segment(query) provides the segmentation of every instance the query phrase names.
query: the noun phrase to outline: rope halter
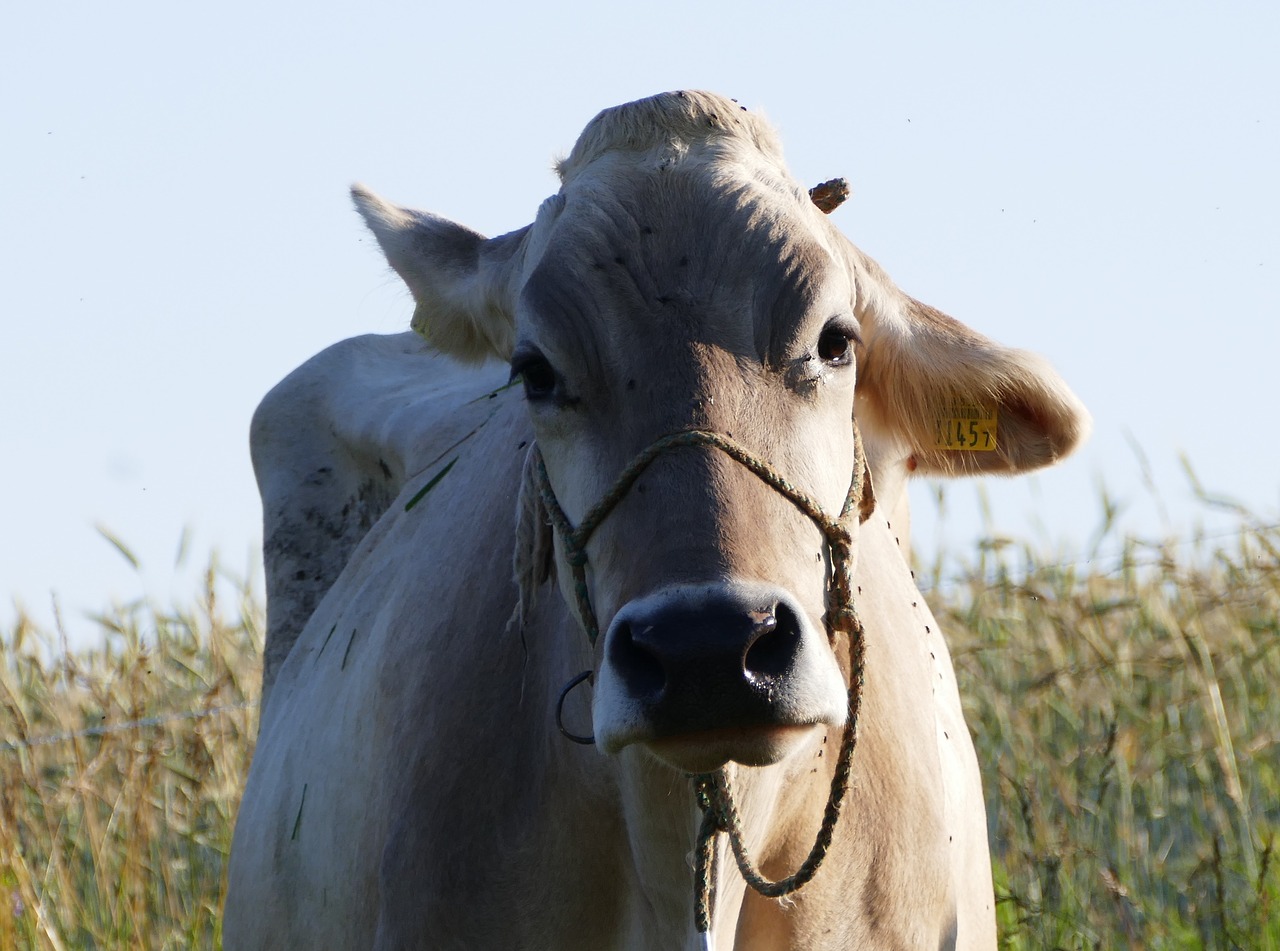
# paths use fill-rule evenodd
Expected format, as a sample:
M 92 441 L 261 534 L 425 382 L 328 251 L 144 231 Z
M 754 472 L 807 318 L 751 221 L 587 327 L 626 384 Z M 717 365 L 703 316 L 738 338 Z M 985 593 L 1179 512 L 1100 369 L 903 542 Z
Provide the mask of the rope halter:
M 661 454 L 677 447 L 706 446 L 720 450 L 784 497 L 812 521 L 824 537 L 830 550 L 831 570 L 830 595 L 827 606 L 826 624 L 830 637 L 838 631 L 848 632 L 854 620 L 851 580 L 852 539 L 844 523 L 855 504 L 859 507 L 860 520 L 865 522 L 874 504 L 865 464 L 860 434 L 854 425 L 856 466 L 847 495 L 838 517 L 828 516 L 816 501 L 793 486 L 771 466 L 728 437 L 704 430 L 681 431 L 661 437 L 645 449 L 623 470 L 605 495 L 587 513 L 575 529 L 555 497 L 539 448 L 535 444 L 535 470 L 540 494 L 571 568 L 580 620 L 593 648 L 600 632 L 586 582 L 587 544 L 599 526 L 623 498 L 646 468 Z
M 854 606 L 852 583 L 852 538 L 846 523 L 856 505 L 861 522 L 867 520 L 875 503 L 857 424 L 853 424 L 855 463 L 849 489 L 838 516 L 830 517 L 815 500 L 792 485 L 771 466 L 725 435 L 703 430 L 682 431 L 662 436 L 639 453 L 575 528 L 555 498 L 540 451 L 534 446 L 537 487 L 572 571 L 577 613 L 593 648 L 600 634 L 587 583 L 587 545 L 594 532 L 625 496 L 645 469 L 662 453 L 681 447 L 710 447 L 725 454 L 784 497 L 813 522 L 823 536 L 829 550 L 830 577 L 824 622 L 831 642 L 839 632 L 848 635 L 850 675 L 846 723 L 822 823 L 811 852 L 793 875 L 775 882 L 765 879 L 747 854 L 740 819 L 724 769 L 691 776 L 695 798 L 702 815 L 695 851 L 695 925 L 701 935 L 710 933 L 716 871 L 716 840 L 721 833 L 727 833 L 739 870 L 747 884 L 765 897 L 781 897 L 800 890 L 816 873 L 828 851 L 849 784 L 863 681 L 864 642 L 862 626 Z

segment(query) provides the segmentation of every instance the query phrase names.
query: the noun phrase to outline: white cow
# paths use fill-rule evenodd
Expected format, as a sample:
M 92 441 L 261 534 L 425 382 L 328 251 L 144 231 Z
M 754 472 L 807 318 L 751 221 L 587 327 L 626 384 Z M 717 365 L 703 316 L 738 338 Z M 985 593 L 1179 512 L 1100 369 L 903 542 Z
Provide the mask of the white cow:
M 980 778 L 946 645 L 905 560 L 906 474 L 1016 473 L 1053 463 L 1075 448 L 1089 425 L 1084 408 L 1044 361 L 1000 346 L 906 295 L 836 230 L 788 174 L 769 126 L 729 100 L 703 93 L 670 93 L 602 112 L 559 168 L 563 185 L 524 230 L 493 239 L 355 189 L 355 202 L 416 301 L 415 334 L 349 339 L 307 362 L 267 395 L 253 422 L 253 452 L 264 503 L 270 615 L 260 739 L 236 829 L 225 917 L 225 947 L 242 949 L 748 949 L 994 948 L 993 896 Z M 781 900 L 748 889 L 723 834 L 726 783 L 739 814 L 742 851 L 774 881 L 806 867 L 812 879 Z M 850 708 L 859 721 L 847 794 L 836 776 Z M 695 888 L 695 870 L 714 881 L 713 897 Z M 594 747 L 568 741 L 566 731 L 594 735 Z M 831 841 L 807 862 L 823 827 Z

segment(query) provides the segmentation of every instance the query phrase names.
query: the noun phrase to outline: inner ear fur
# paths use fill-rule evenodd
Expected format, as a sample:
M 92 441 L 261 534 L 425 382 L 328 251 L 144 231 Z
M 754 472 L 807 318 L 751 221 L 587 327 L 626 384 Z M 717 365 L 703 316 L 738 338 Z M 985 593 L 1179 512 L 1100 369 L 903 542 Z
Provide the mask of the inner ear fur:
M 491 240 L 470 229 L 430 213 L 393 205 L 358 183 L 351 188 L 352 199 L 383 251 L 389 263 L 410 289 L 416 304 L 411 326 L 441 351 L 467 361 L 478 362 L 492 356 L 509 360 L 515 335 L 511 285 L 527 228 Z
M 865 342 L 858 361 L 859 422 L 879 439 L 892 440 L 914 457 L 916 473 L 945 476 L 1020 473 L 1053 464 L 1072 452 L 1088 434 L 1091 419 L 1081 402 L 1043 358 L 1029 352 L 1003 347 L 936 309 L 907 296 L 891 285 L 873 262 L 863 260 L 859 267 L 872 286 L 860 296 L 859 316 Z M 940 422 L 952 417 L 956 406 L 983 408 L 996 414 L 996 449 L 987 451 L 938 449 L 936 433 Z

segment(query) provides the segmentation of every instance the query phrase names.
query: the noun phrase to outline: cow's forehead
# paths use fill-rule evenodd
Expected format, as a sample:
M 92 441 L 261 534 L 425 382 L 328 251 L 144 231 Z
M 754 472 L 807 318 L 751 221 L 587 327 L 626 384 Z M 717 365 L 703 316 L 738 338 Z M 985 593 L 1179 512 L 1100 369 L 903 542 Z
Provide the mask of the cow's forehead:
M 736 194 L 719 193 L 673 176 L 641 182 L 630 181 L 625 189 L 599 193 L 590 202 L 569 203 L 557 220 L 524 286 L 522 322 L 566 321 L 573 325 L 563 330 L 576 336 L 592 336 L 602 332 L 643 333 L 647 327 L 667 336 L 717 337 L 749 335 L 753 350 L 764 357 L 816 308 L 851 309 L 850 285 L 822 240 L 790 220 L 785 210 L 743 188 Z
M 764 358 L 780 353 L 816 309 L 821 320 L 852 309 L 852 288 L 835 245 L 839 237 L 779 166 L 757 160 L 760 154 L 710 154 L 691 148 L 681 161 L 668 166 L 653 160 L 653 152 L 614 152 L 599 156 L 589 167 L 582 168 L 538 219 L 522 300 L 522 335 L 537 330 L 530 324 L 565 324 L 563 335 L 601 345 L 600 335 L 631 337 L 659 332 L 658 344 L 690 339 L 716 343 Z

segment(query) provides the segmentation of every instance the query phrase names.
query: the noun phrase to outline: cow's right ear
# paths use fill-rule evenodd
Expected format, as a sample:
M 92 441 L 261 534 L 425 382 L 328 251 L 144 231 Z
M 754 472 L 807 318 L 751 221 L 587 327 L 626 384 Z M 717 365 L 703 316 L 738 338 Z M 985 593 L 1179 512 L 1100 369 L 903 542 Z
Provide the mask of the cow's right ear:
M 510 359 L 515 335 L 513 283 L 519 271 L 519 263 L 528 227 L 490 240 L 465 227 L 429 213 L 396 206 L 358 184 L 350 189 L 355 205 L 378 242 L 391 266 L 409 287 L 416 304 L 411 326 L 441 351 L 467 361 L 481 361 L 493 355 L 504 361 Z

